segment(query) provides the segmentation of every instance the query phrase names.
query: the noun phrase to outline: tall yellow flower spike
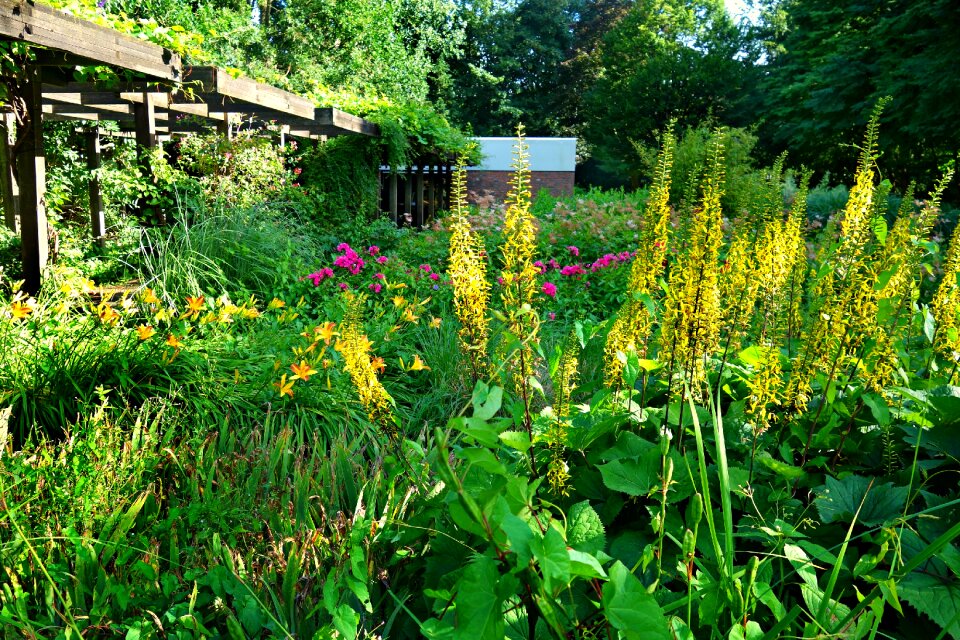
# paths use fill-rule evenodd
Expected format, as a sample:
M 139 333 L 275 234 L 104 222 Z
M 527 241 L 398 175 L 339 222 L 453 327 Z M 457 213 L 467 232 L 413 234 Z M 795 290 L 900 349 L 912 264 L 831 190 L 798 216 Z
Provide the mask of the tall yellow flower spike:
M 533 263 L 536 241 L 536 231 L 530 208 L 531 203 L 529 157 L 522 126 L 517 131 L 518 142 L 514 147 L 513 174 L 508 195 L 503 231 L 504 243 L 501 248 L 502 260 L 502 272 L 501 307 L 506 318 L 505 329 L 521 343 L 511 354 L 502 353 L 507 360 L 506 372 L 512 387 L 526 398 L 530 393 L 529 380 L 535 369 L 535 346 L 539 326 L 536 314 L 533 310 L 538 291 L 536 280 L 538 270 Z
M 674 384 L 674 377 L 678 375 L 689 382 L 690 390 L 701 391 L 706 380 L 705 359 L 707 355 L 716 351 L 719 343 L 721 313 L 718 282 L 719 274 L 719 250 L 723 240 L 721 198 L 724 186 L 724 155 L 725 137 L 719 130 L 714 135 L 709 147 L 707 171 L 703 181 L 701 206 L 694 210 L 690 226 L 686 252 L 679 257 L 670 274 L 669 292 L 665 300 L 661 323 L 660 351 L 661 359 L 669 372 L 672 393 L 683 389 L 683 384 Z
M 336 347 L 343 357 L 346 370 L 350 376 L 361 404 L 366 411 L 371 422 L 392 439 L 397 438 L 399 433 L 393 411 L 393 400 L 377 377 L 376 367 L 369 354 L 371 343 L 363 332 L 361 322 L 362 298 L 348 292 L 345 296 L 348 304 L 348 309 L 340 326 L 340 336 Z
M 465 167 L 468 161 L 466 152 L 459 157 L 453 177 L 451 205 L 454 218 L 451 226 L 450 253 L 448 272 L 454 295 L 454 309 L 460 324 L 458 336 L 461 347 L 466 353 L 469 359 L 474 378 L 478 379 L 485 375 L 488 369 L 487 354 L 487 343 L 489 335 L 489 323 L 487 312 L 490 295 L 490 286 L 486 274 L 487 267 L 482 240 L 472 229 L 466 214 L 466 174 Z
M 641 296 L 653 294 L 658 278 L 662 275 L 669 241 L 669 224 L 672 211 L 669 202 L 673 154 L 676 142 L 672 123 L 664 134 L 662 146 L 658 156 L 654 180 L 646 206 L 640 246 L 631 269 L 627 296 L 608 335 L 604 355 L 604 371 L 607 384 L 612 387 L 618 386 L 622 377 L 623 365 L 617 354 L 633 349 L 642 355 L 646 353 L 646 342 L 653 321 Z

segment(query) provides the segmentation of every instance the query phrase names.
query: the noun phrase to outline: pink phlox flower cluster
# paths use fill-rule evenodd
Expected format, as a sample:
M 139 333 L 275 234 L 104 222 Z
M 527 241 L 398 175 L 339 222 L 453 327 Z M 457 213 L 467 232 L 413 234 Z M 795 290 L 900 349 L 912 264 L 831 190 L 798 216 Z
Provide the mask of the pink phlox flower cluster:
M 422 264 L 418 267 L 422 270 L 427 273 L 431 273 L 431 269 L 430 265 L 426 264 Z
M 440 279 L 440 275 L 437 273 L 431 273 L 429 277 L 433 280 L 436 281 Z
M 354 275 L 359 274 L 365 263 L 363 259 L 346 243 L 342 243 L 336 248 L 343 253 L 334 260 L 334 265 L 347 270 Z
M 374 275 L 373 277 L 378 280 L 385 280 L 385 276 L 383 273 L 379 272 L 375 274 Z
M 611 266 L 616 266 L 622 263 L 630 262 L 636 254 L 629 251 L 624 251 L 617 254 L 610 253 L 606 254 L 594 262 L 590 266 L 590 270 L 594 272 Z
M 548 281 L 543 283 L 542 288 L 543 293 L 551 297 L 555 297 L 557 293 L 557 289 L 556 285 Z
M 380 293 L 382 289 L 382 287 L 381 283 L 377 282 L 368 285 L 368 288 L 374 291 L 374 293 Z
M 561 268 L 560 271 L 561 275 L 566 276 L 581 275 L 586 273 L 586 271 L 581 264 L 575 264 L 573 265 L 568 265 Z
M 369 255 L 373 256 L 378 254 L 380 252 L 380 248 L 375 245 L 371 245 L 373 246 L 368 247 L 367 251 Z
M 349 284 L 345 282 L 341 282 L 337 284 L 341 290 L 345 291 L 349 289 Z
M 380 264 L 385 264 L 388 260 L 389 259 L 385 256 L 380 256 L 376 258 L 376 262 Z
M 580 253 L 578 247 L 574 246 L 570 245 L 572 246 L 567 246 L 566 248 L 570 253 L 573 256 L 579 257 Z
M 308 275 L 306 278 L 312 280 L 314 286 L 319 286 L 320 282 L 327 278 L 332 278 L 334 274 L 331 268 L 325 267 L 318 271 Z

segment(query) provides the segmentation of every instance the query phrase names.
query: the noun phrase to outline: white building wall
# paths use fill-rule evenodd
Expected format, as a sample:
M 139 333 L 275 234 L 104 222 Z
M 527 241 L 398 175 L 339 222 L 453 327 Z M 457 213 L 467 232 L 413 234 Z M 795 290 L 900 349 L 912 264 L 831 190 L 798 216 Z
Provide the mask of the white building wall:
M 530 156 L 530 170 L 536 172 L 574 172 L 576 164 L 576 138 L 544 138 L 532 137 L 526 139 Z M 473 139 L 478 143 L 482 157 L 481 164 L 467 169 L 486 171 L 510 171 L 513 151 L 517 139 L 504 137 L 479 137 Z

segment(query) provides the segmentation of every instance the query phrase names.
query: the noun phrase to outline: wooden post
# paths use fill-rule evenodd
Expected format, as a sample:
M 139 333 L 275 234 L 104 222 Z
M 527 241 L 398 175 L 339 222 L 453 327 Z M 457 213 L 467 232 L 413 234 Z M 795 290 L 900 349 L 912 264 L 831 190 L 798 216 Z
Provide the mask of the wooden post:
M 399 195 L 398 191 L 399 187 L 398 182 L 398 177 L 395 171 L 391 170 L 389 192 L 389 196 L 390 200 L 389 204 L 391 217 L 394 223 L 398 225 L 398 205 Z
M 414 224 L 419 231 L 423 228 L 424 220 L 424 195 L 425 191 L 424 186 L 424 168 L 422 164 L 419 164 L 417 172 L 416 197 L 416 211 L 414 217 Z
M 87 168 L 91 172 L 88 184 L 89 201 L 91 221 L 91 237 L 98 246 L 103 247 L 105 242 L 105 217 L 100 182 L 97 172 L 101 164 L 101 144 L 99 132 L 99 128 L 95 126 L 86 132 L 86 152 Z
M 149 151 L 158 145 L 158 137 L 156 129 L 156 119 L 155 108 L 148 93 L 144 91 L 142 101 L 134 103 L 135 135 L 137 150 L 138 163 L 140 167 L 148 176 L 152 174 Z M 144 198 L 137 203 L 137 212 L 141 217 L 142 223 L 148 212 L 148 207 Z M 165 214 L 161 211 L 156 211 L 156 223 L 165 224 Z
M 41 276 L 49 258 L 48 231 L 44 200 L 45 190 L 45 160 L 43 142 L 42 111 L 42 97 L 40 67 L 31 65 L 27 67 L 22 97 L 24 101 L 27 118 L 26 124 L 18 130 L 17 166 L 20 191 L 20 217 L 24 279 L 24 290 L 35 295 L 41 287 Z
M 435 218 L 437 210 L 436 201 L 435 199 L 438 192 L 436 185 L 438 170 L 432 163 L 429 168 L 428 199 L 429 205 L 427 215 L 427 220 L 431 221 Z
M 0 198 L 2 198 L 4 214 L 4 224 L 16 234 L 19 230 L 18 215 L 19 191 L 14 170 L 15 160 L 12 156 L 11 142 L 15 133 L 14 128 L 14 113 L 5 112 L 0 120 Z
M 412 225 L 413 217 L 413 169 L 409 165 L 406 169 L 405 182 L 405 192 L 404 211 L 405 221 L 408 220 Z

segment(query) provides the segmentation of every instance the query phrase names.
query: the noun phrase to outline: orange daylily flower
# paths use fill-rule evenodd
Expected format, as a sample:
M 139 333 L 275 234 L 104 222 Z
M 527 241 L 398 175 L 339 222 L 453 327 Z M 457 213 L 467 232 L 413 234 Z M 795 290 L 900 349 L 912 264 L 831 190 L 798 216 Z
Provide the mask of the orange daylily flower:
M 386 364 L 383 357 L 377 356 L 371 360 L 371 365 L 373 369 L 381 373 L 385 370 Z
M 287 304 L 278 298 L 274 297 L 268 304 L 268 309 L 278 309 L 283 307 Z
M 114 325 L 119 320 L 120 316 L 110 305 L 103 301 L 96 309 L 97 316 L 103 324 L 110 325 Z
M 304 381 L 308 381 L 310 376 L 319 372 L 311 367 L 313 366 L 302 360 L 299 364 L 292 364 L 290 367 L 293 373 L 293 379 L 299 379 Z
M 33 300 L 31 299 L 22 301 L 15 299 L 11 304 L 11 311 L 14 319 L 24 319 L 34 312 Z
M 428 370 L 431 368 L 423 362 L 418 354 L 415 354 L 413 363 L 410 366 L 408 370 L 411 371 Z
M 405 298 L 399 295 L 392 297 L 393 304 L 397 307 L 402 307 L 406 302 Z
M 273 386 L 277 389 L 280 396 L 289 395 L 292 399 L 293 395 L 294 380 L 289 381 L 288 383 L 286 374 L 283 374 L 280 381 L 273 383 Z
M 204 307 L 204 296 L 193 297 L 187 296 L 186 301 L 188 306 L 187 310 L 182 317 L 189 317 L 196 318 Z
M 438 329 L 440 328 L 442 320 L 438 317 L 433 317 L 430 322 L 429 325 L 431 328 Z
M 403 316 L 403 320 L 413 323 L 417 323 L 419 316 L 414 315 L 412 307 L 407 307 Z
M 173 334 L 169 334 L 166 341 L 166 345 L 177 349 L 181 348 L 183 346 L 181 341 Z
M 157 333 L 151 325 L 145 325 L 141 324 L 136 327 L 136 332 L 140 340 L 145 341 Z
M 315 332 L 320 338 L 324 340 L 325 344 L 329 345 L 333 337 L 339 334 L 333 330 L 336 325 L 332 322 L 328 322 L 323 325 L 316 327 Z

